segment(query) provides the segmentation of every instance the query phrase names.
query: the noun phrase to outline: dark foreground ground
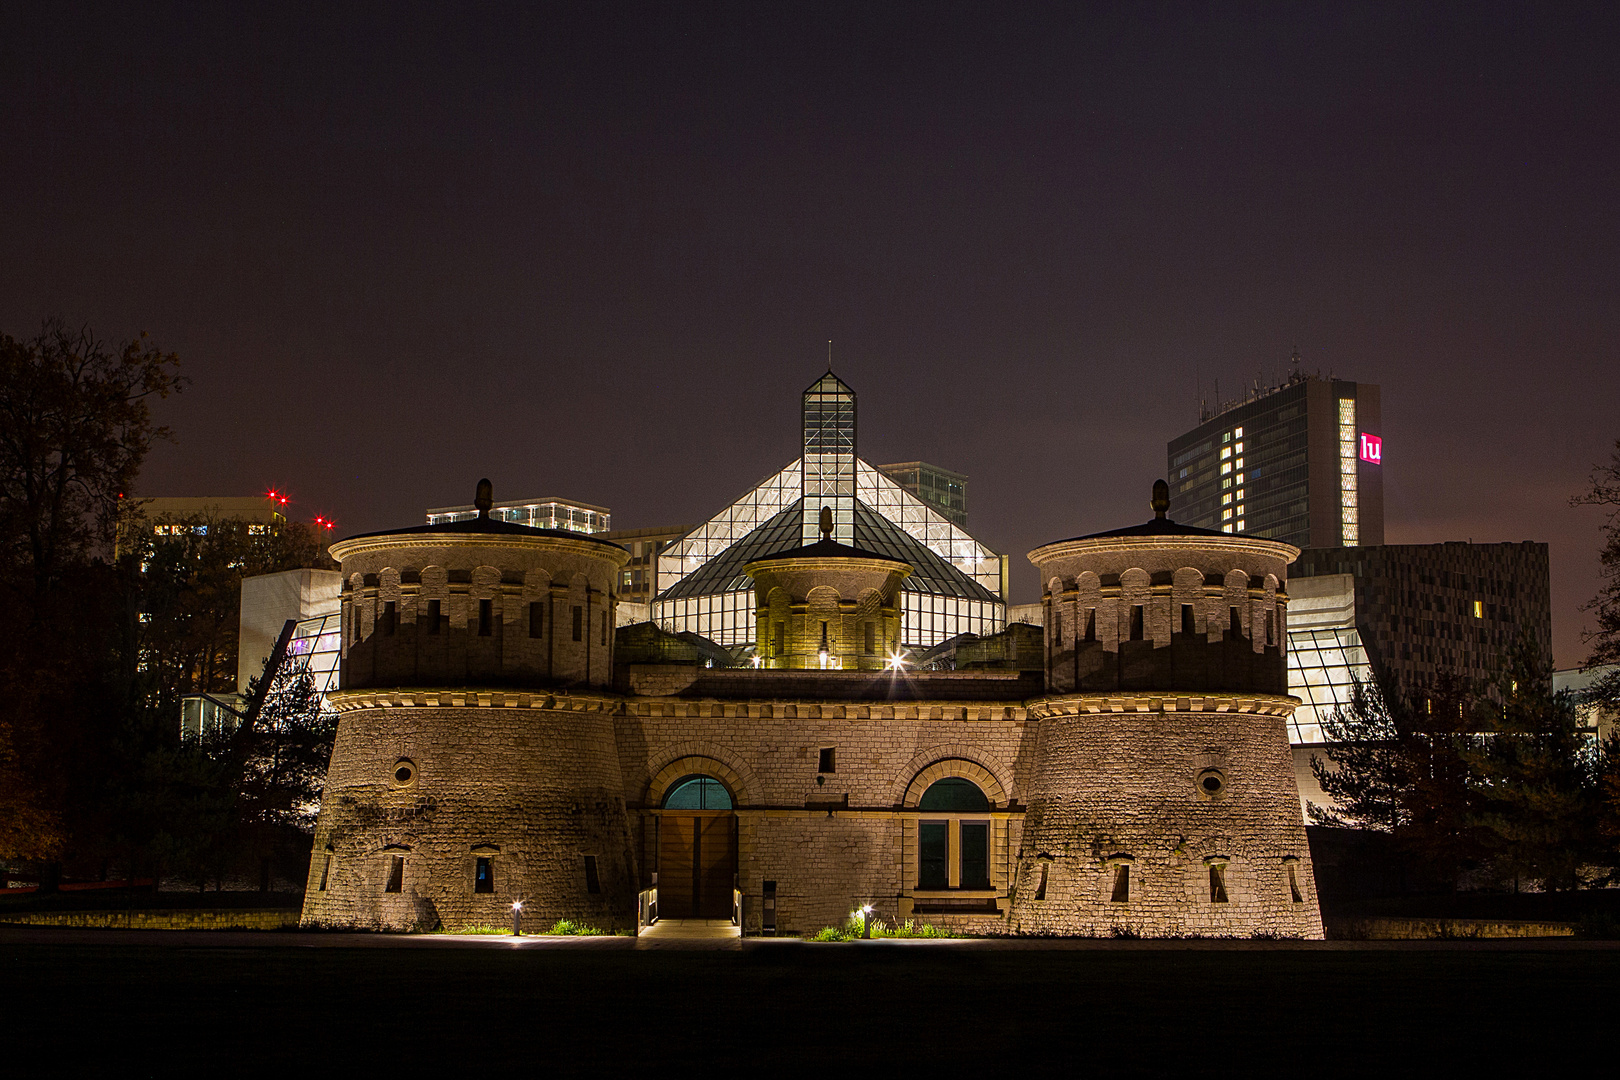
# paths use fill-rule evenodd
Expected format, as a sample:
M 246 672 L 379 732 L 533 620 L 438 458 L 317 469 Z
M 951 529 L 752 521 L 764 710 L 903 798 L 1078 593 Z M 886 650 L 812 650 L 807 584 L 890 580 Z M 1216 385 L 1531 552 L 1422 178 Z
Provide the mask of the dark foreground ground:
M 823 945 L 765 942 L 730 950 L 634 949 L 630 940 L 539 944 L 322 935 L 0 930 L 0 1014 L 11 1061 L 39 1061 L 36 1073 L 151 1076 L 241 1074 L 400 1076 L 626 1075 L 631 1068 L 681 1077 L 719 1068 L 750 1077 L 972 1074 L 1046 1077 L 1144 1075 L 1307 1077 L 1567 1071 L 1614 1061 L 1613 1000 L 1620 983 L 1620 951 L 1601 943 L 1334 943 L 1303 945 L 1099 942 L 1086 947 L 994 948 L 954 943 Z

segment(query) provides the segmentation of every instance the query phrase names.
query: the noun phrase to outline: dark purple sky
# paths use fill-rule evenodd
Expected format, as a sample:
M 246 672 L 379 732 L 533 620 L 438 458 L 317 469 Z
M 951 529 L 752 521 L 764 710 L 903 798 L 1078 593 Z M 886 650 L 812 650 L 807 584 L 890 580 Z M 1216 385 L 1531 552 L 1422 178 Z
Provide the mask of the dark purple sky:
M 248 494 L 286 484 L 305 515 L 332 514 L 346 533 L 419 522 L 424 507 L 467 501 L 484 474 L 502 499 L 554 493 L 610 506 L 620 528 L 700 520 L 795 454 L 797 394 L 823 369 L 827 339 L 861 402 L 862 455 L 876 462 L 921 458 L 969 473 L 973 531 L 1015 557 L 1014 601 L 1035 599 L 1035 576 L 1022 555 L 1040 542 L 1140 520 L 1169 439 L 1195 423 L 1197 390 L 1275 375 L 1297 345 L 1308 368 L 1383 385 L 1388 541 L 1550 541 L 1559 665 L 1582 659 L 1580 604 L 1597 589 L 1598 514 L 1565 506 L 1620 433 L 1620 20 L 1613 5 L 1058 5 L 589 5 L 570 7 L 377 6 L 298 16 L 238 4 L 73 14 L 67 5 L 0 6 L 0 330 L 23 337 L 56 313 L 118 340 L 142 329 L 181 355 L 194 385 L 160 411 L 180 437 L 150 458 L 143 494 Z

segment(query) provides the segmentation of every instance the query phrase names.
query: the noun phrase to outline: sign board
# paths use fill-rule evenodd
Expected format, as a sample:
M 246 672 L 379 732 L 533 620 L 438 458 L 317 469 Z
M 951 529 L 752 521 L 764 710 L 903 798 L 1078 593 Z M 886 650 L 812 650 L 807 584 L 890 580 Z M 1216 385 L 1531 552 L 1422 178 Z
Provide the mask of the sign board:
M 1359 441 L 1360 449 L 1360 460 L 1375 464 L 1381 464 L 1382 446 L 1382 437 L 1361 432 Z

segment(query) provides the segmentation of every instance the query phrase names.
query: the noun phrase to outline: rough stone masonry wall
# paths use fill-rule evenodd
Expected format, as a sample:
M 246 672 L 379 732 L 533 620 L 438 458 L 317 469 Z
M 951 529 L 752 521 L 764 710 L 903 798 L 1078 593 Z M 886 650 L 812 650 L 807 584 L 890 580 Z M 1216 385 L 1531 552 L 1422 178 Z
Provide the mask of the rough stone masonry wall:
M 304 925 L 404 931 L 509 924 L 512 901 L 525 900 L 525 926 L 536 929 L 566 916 L 612 930 L 633 928 L 637 879 L 608 697 L 549 698 L 543 693 L 422 691 L 338 694 L 334 699 L 342 714 L 318 820 L 302 921 Z M 474 869 L 479 856 L 492 859 L 495 890 L 489 894 L 474 893 Z M 405 858 L 401 892 L 385 892 L 393 857 Z M 585 855 L 595 856 L 601 892 L 587 891 Z M 414 770 L 409 784 L 394 780 L 402 762 Z
M 777 881 L 777 927 L 783 933 L 807 933 L 842 922 L 860 902 L 873 902 L 879 917 L 893 921 L 914 879 L 914 867 L 905 866 L 904 823 L 917 815 L 903 807 L 914 779 L 936 761 L 960 760 L 976 765 L 980 784 L 996 805 L 1000 859 L 992 857 L 992 884 L 1007 888 L 1016 836 L 1007 803 L 1024 800 L 1024 788 L 1033 766 L 1033 745 L 1020 703 L 923 702 L 887 705 L 803 702 L 631 701 L 617 721 L 626 802 L 645 811 L 658 807 L 669 784 L 696 772 L 720 779 L 733 793 L 739 817 L 739 874 L 749 933 L 758 931 L 763 881 Z M 639 827 L 644 882 L 655 867 L 648 815 L 643 813 Z M 817 784 L 819 750 L 836 749 L 836 769 Z M 1001 924 L 980 918 L 969 921 L 974 929 L 995 933 Z
M 1102 698 L 1057 699 L 1031 707 L 1039 719 L 1039 766 L 1032 780 L 1010 928 L 1015 933 L 1086 935 L 1322 937 L 1322 924 L 1284 724 L 1290 699 L 1221 699 L 1114 701 Z M 1114 875 L 1121 862 L 1130 865 L 1128 901 L 1112 902 Z M 1210 866 L 1222 866 L 1228 902 L 1210 901 Z M 1217 770 L 1225 787 L 1213 797 L 1198 785 L 1207 770 Z M 1291 898 L 1288 871 L 1292 866 L 1301 900 Z

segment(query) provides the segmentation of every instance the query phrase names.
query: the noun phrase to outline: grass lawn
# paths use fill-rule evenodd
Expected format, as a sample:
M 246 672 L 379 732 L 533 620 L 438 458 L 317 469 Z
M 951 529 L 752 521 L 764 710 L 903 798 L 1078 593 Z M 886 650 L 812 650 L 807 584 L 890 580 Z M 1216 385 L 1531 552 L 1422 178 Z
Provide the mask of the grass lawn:
M 254 1074 L 329 1076 L 341 1068 L 381 1077 L 439 1071 L 448 1076 L 582 1074 L 609 1076 L 637 1066 L 683 1075 L 703 1068 L 741 1069 L 758 1076 L 949 1073 L 1051 1077 L 1183 1073 L 1211 1077 L 1405 1074 L 1417 1068 L 1491 1075 L 1527 1065 L 1538 1073 L 1613 1054 L 1612 1000 L 1620 981 L 1620 951 L 975 951 L 948 947 L 782 946 L 731 952 L 53 945 L 7 942 L 0 949 L 6 978 L 0 1000 L 14 1060 L 45 1058 L 47 1071 L 168 1076 L 208 1063 Z

